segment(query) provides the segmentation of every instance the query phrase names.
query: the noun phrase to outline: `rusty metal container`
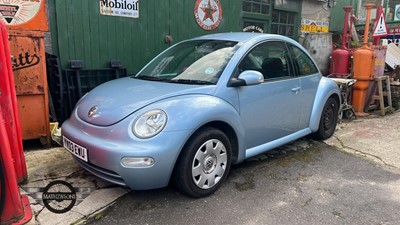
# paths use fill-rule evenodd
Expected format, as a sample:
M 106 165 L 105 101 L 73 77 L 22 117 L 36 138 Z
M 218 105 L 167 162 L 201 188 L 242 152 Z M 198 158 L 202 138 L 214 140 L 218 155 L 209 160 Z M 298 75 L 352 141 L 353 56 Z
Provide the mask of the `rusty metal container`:
M 353 52 L 353 76 L 357 81 L 353 87 L 353 106 L 357 116 L 364 116 L 369 114 L 364 113 L 365 102 L 366 98 L 366 91 L 368 88 L 370 81 L 374 79 L 374 67 L 375 53 L 371 48 L 367 46 L 368 42 L 368 38 L 370 19 L 371 8 L 375 5 L 372 4 L 366 4 L 365 6 L 367 10 L 366 22 L 364 35 L 363 46 L 357 49 Z
M 39 138 L 42 144 L 48 146 L 50 145 L 49 105 L 48 100 L 48 91 L 46 70 L 44 40 L 44 33 L 39 31 L 26 31 L 10 30 L 9 34 L 10 50 L 13 57 L 13 68 L 16 92 L 20 117 L 22 134 L 23 140 L 35 139 Z
M 371 47 L 373 48 L 375 54 L 374 69 L 374 78 L 380 77 L 384 75 L 385 63 L 387 48 L 387 46 L 379 46 L 375 45 Z M 368 111 L 371 103 L 372 97 L 376 92 L 377 90 L 377 85 L 374 79 L 370 80 L 368 89 L 367 90 L 367 94 L 365 107 L 364 111 Z
M 9 32 L 9 38 L 11 55 L 14 57 L 13 62 L 13 68 L 20 120 L 23 140 L 36 139 L 40 139 L 43 145 L 50 146 L 50 138 L 49 111 L 47 79 L 45 58 L 44 35 L 44 31 L 48 31 L 48 20 L 45 0 L 0 0 L 1 11 L 0 20 L 5 23 Z
M 0 104 L 2 107 L 0 114 L 3 114 L 3 120 L 0 120 L 5 126 L 8 139 L 7 142 L 9 142 L 15 170 L 17 181 L 19 183 L 25 181 L 27 178 L 27 170 L 23 151 L 22 138 L 16 93 L 15 88 L 14 76 L 12 70 L 12 64 L 10 56 L 10 51 L 8 39 L 8 33 L 6 28 L 0 20 L 0 93 Z M 2 143 L 5 140 L 1 140 Z
M 374 77 L 380 77 L 384 75 L 385 63 L 387 48 L 387 46 L 372 46 L 373 51 L 374 49 L 375 55 L 375 60 L 374 65 L 375 69 L 374 73 Z

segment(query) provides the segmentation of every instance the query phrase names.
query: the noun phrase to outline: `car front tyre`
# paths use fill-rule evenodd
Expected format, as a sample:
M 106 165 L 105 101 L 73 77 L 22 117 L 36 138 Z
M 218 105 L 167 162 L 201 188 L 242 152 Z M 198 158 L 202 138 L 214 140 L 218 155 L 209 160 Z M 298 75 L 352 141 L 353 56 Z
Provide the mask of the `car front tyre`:
M 322 113 L 319 125 L 319 129 L 313 134 L 313 138 L 320 140 L 324 140 L 330 138 L 333 134 L 336 128 L 338 117 L 338 113 L 339 107 L 338 103 L 336 99 L 332 97 L 330 97 L 325 104 Z
M 195 133 L 192 137 L 186 144 L 177 162 L 173 178 L 174 186 L 183 193 L 192 197 L 205 197 L 210 195 L 216 191 L 226 178 L 230 168 L 231 162 L 231 154 L 232 154 L 230 141 L 222 131 L 212 128 L 205 128 Z

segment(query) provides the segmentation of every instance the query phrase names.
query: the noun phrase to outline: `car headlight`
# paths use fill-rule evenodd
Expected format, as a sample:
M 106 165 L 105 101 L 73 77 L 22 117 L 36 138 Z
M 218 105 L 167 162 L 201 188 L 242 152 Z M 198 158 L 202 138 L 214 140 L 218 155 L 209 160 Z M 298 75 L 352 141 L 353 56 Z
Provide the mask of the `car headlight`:
M 165 126 L 167 121 L 167 116 L 165 112 L 159 109 L 155 109 L 157 110 L 152 110 L 145 113 L 138 117 L 135 122 L 132 130 L 135 135 L 140 138 L 149 138 L 154 136 L 161 132 Z

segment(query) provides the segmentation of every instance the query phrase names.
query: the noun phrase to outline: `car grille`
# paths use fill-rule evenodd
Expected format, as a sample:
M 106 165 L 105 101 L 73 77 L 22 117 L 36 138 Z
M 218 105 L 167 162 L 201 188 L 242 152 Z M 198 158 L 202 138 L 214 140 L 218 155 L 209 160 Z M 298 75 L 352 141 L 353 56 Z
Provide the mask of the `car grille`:
M 123 186 L 127 186 L 121 176 L 120 176 L 116 173 L 112 171 L 108 170 L 102 168 L 89 163 L 87 163 L 81 160 L 74 157 L 75 159 L 78 163 L 81 166 L 86 170 L 94 175 L 103 179 L 110 182 Z

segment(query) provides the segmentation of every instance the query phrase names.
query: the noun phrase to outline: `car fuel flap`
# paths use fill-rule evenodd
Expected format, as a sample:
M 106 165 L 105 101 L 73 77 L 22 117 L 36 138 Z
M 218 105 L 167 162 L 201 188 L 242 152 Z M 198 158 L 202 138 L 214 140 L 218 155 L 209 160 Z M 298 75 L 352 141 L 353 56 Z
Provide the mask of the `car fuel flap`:
M 152 103 L 168 98 L 184 94 L 210 94 L 214 88 L 213 86 L 194 85 L 170 83 L 154 81 L 141 80 L 128 77 L 110 81 L 99 86 L 92 90 L 79 101 L 75 109 L 79 118 L 91 124 L 101 126 L 110 126 L 120 121 L 135 111 Z

